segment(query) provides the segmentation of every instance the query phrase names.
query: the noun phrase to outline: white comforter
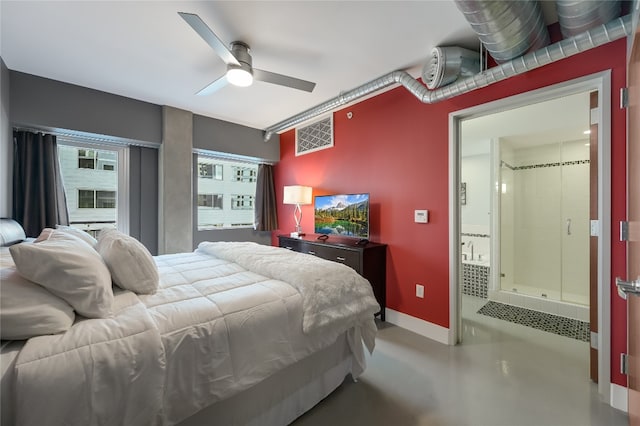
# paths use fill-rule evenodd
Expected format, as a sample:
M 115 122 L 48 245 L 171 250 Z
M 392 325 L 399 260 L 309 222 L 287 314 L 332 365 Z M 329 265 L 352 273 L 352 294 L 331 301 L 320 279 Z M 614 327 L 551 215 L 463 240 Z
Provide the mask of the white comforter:
M 247 243 L 203 243 L 196 252 L 155 257 L 161 276 L 161 288 L 155 295 L 139 296 L 127 291 L 116 292 L 113 318 L 80 320 L 65 334 L 31 338 L 19 354 L 16 364 L 16 414 L 19 425 L 137 425 L 175 424 L 214 402 L 238 393 L 283 368 L 330 344 L 341 334 L 348 330 L 349 343 L 357 362 L 353 372 L 356 377 L 364 370 L 363 340 L 372 351 L 375 333 L 373 314 L 379 309 L 368 282 L 346 267 L 282 249 Z M 320 269 L 325 272 L 322 280 L 314 276 Z M 239 264 L 226 259 L 237 255 Z M 257 259 L 251 253 L 260 253 Z

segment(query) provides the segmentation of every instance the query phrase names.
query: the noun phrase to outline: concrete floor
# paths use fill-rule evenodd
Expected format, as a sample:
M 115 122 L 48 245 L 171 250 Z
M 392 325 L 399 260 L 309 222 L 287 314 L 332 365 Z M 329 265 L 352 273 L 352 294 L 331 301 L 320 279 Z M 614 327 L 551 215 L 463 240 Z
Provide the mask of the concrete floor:
M 444 345 L 387 323 L 380 323 L 376 349 L 368 361 L 368 368 L 356 383 L 349 379 L 325 400 L 293 424 L 299 426 L 383 425 L 387 426 L 432 425 L 436 426 L 459 425 L 563 425 L 628 425 L 627 414 L 600 402 L 596 386 L 589 379 L 587 343 L 481 315 L 475 313 L 484 300 L 466 296 L 463 302 L 463 344 L 455 346 Z

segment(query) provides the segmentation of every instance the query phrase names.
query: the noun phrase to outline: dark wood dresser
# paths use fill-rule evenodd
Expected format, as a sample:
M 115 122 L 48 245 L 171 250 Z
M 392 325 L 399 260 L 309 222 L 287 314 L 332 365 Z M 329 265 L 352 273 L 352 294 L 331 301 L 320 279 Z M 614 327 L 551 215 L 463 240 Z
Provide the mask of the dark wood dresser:
M 379 313 L 381 320 L 385 321 L 386 293 L 386 244 L 382 244 L 370 242 L 362 245 L 357 244 L 357 239 L 342 238 L 331 236 L 325 241 L 317 239 L 318 235 L 311 234 L 300 238 L 295 238 L 284 235 L 278 235 L 279 246 L 285 248 L 299 252 L 314 255 L 329 260 L 342 263 L 352 268 L 370 282 L 376 299 L 382 309 Z

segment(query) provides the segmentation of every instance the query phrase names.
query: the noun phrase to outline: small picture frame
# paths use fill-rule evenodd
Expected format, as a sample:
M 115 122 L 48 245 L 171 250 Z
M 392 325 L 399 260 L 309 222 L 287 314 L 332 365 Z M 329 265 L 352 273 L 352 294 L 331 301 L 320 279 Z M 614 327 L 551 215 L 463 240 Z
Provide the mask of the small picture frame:
M 462 205 L 466 205 L 467 201 L 467 197 L 466 182 L 461 182 L 460 185 L 460 204 Z

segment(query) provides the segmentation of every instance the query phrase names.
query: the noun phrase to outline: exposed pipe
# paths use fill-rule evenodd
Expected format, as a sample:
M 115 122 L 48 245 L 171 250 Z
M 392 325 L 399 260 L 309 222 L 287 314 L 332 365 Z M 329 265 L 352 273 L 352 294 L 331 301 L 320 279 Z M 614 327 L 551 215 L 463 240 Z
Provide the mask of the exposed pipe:
M 436 90 L 431 91 L 405 71 L 394 71 L 371 81 L 282 121 L 266 128 L 264 132 L 264 140 L 268 141 L 273 134 L 287 129 L 392 85 L 400 84 L 423 103 L 432 104 L 478 89 L 583 52 L 627 36 L 631 33 L 631 14 L 622 17 L 571 38 L 562 40 L 556 43 L 485 71 Z
M 547 46 L 550 42 L 549 35 L 541 8 L 537 0 L 504 1 L 488 0 L 454 0 L 457 7 L 462 13 L 486 49 L 498 63 L 502 63 Z
M 620 16 L 621 12 L 621 1 L 617 0 L 599 0 L 595 1 L 573 0 L 556 0 L 556 9 L 561 32 L 564 37 L 570 37 L 588 30 L 594 27 L 608 22 Z
M 429 89 L 433 90 L 452 83 L 456 80 L 462 77 L 469 77 L 477 73 L 482 71 L 480 64 L 480 56 L 478 52 L 473 51 L 454 46 L 448 47 L 436 47 L 432 49 L 431 54 L 424 66 L 421 76 L 423 81 Z

